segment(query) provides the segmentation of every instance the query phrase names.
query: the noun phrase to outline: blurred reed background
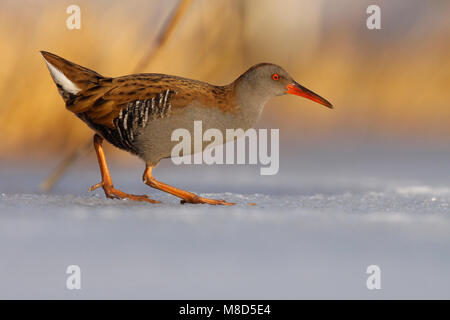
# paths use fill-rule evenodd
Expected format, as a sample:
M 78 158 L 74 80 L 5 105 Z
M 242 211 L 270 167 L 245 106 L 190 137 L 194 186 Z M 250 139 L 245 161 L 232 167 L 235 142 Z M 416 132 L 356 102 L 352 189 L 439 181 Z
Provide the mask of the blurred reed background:
M 354 143 L 385 142 L 401 144 L 447 146 L 450 133 L 450 1 L 399 0 L 395 1 L 312 0 L 193 0 L 174 34 L 141 72 L 158 72 L 178 75 L 220 84 L 228 83 L 253 64 L 266 61 L 276 63 L 286 68 L 299 82 L 333 102 L 337 109 L 331 111 L 316 104 L 291 96 L 274 99 L 266 106 L 259 127 L 280 128 L 280 138 L 305 146 L 327 143 Z M 178 1 L 100 0 L 92 1 L 0 0 L 0 135 L 0 157 L 6 159 L 27 156 L 40 157 L 57 155 L 61 157 L 76 146 L 84 144 L 92 135 L 90 129 L 65 108 L 38 50 L 50 51 L 105 75 L 116 76 L 132 73 L 137 64 L 150 50 L 161 26 Z M 375 3 L 381 6 L 382 31 L 366 29 L 366 6 Z M 66 29 L 66 7 L 75 3 L 81 7 L 81 30 Z M 118 151 L 114 154 L 124 156 L 123 152 Z

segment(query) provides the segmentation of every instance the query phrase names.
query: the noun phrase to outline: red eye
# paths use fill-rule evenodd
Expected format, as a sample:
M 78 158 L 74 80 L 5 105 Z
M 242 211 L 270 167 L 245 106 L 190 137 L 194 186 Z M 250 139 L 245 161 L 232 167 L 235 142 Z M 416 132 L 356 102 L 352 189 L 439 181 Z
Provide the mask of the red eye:
M 280 78 L 278 74 L 277 75 L 276 73 L 272 75 L 272 79 L 276 81 L 276 80 L 280 80 L 278 79 Z

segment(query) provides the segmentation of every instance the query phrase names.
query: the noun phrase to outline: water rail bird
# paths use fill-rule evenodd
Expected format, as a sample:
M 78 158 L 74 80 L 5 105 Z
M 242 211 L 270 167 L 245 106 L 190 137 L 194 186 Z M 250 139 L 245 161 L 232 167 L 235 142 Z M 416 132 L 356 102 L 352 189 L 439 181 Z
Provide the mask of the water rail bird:
M 145 161 L 146 167 L 143 177 L 144 183 L 154 188 L 167 192 L 180 198 L 182 203 L 203 203 L 215 205 L 232 205 L 233 203 L 203 197 L 158 181 L 153 177 L 152 170 L 162 159 L 171 157 L 171 150 L 177 142 L 171 140 L 171 134 L 175 129 L 184 128 L 193 133 L 194 121 L 202 120 L 203 129 L 216 128 L 223 132 L 227 129 L 240 128 L 246 130 L 253 127 L 260 115 L 266 102 L 272 97 L 287 94 L 292 94 L 307 98 L 330 108 L 332 104 L 315 93 L 299 84 L 282 68 L 274 64 L 262 63 L 253 66 L 228 85 L 220 86 L 176 76 L 152 73 L 135 74 L 118 77 L 106 77 L 49 52 L 41 51 L 51 75 L 68 109 L 95 131 L 93 142 L 100 168 L 102 181 L 90 188 L 91 191 L 102 186 L 107 198 L 128 199 L 158 203 L 145 195 L 135 195 L 122 192 L 114 187 L 107 165 L 102 145 L 104 140 L 121 149 L 136 155 Z

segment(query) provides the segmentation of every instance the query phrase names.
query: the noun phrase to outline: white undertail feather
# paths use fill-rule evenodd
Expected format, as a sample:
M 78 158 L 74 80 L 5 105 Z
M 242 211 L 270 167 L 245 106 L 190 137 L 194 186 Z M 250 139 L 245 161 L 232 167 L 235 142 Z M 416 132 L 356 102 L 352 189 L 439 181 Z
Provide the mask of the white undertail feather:
M 62 87 L 64 91 L 66 91 L 72 94 L 77 94 L 77 93 L 82 90 L 79 88 L 59 70 L 45 59 L 44 59 L 54 81 Z

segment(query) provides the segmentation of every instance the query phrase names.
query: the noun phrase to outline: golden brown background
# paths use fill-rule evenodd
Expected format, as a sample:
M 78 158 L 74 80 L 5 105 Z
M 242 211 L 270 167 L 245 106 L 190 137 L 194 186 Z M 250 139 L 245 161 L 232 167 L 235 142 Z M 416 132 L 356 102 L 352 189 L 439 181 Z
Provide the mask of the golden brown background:
M 178 75 L 220 84 L 228 83 L 252 65 L 261 62 L 272 62 L 283 66 L 297 81 L 331 101 L 337 109 L 331 111 L 317 104 L 292 96 L 273 99 L 266 107 L 259 127 L 280 128 L 281 139 L 294 141 L 305 146 L 323 142 L 366 143 L 374 141 L 399 144 L 447 146 L 450 134 L 450 1 L 399 0 L 395 1 L 311 0 L 193 0 L 182 20 L 172 36 L 142 72 L 158 72 Z M 108 76 L 117 76 L 132 73 L 137 64 L 150 49 L 162 25 L 178 1 L 101 0 L 97 1 L 2 1 L 0 5 L 0 135 L 0 157 L 9 159 L 25 155 L 41 156 L 63 154 L 90 139 L 92 132 L 65 108 L 38 50 L 47 50 Z M 381 8 L 381 30 L 367 30 L 366 25 L 366 9 L 369 4 L 378 4 Z M 81 30 L 66 29 L 66 7 L 75 3 L 81 7 Z

